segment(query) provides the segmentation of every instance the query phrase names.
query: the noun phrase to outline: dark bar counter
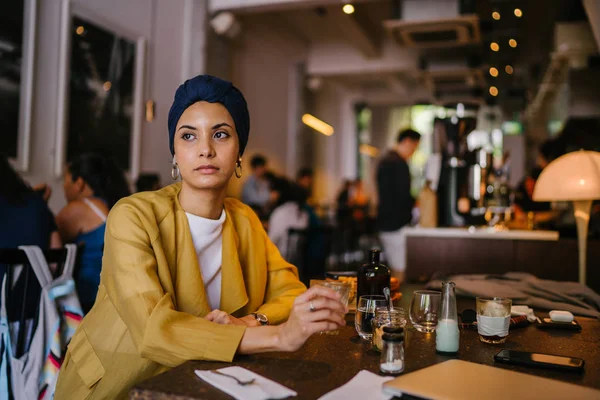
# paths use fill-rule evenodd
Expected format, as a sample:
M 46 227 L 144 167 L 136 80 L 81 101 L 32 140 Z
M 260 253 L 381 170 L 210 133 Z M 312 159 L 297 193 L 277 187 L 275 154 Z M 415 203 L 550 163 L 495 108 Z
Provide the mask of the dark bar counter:
M 294 353 L 270 353 L 237 357 L 232 364 L 219 362 L 191 361 L 137 385 L 130 392 L 130 399 L 231 399 L 231 397 L 201 380 L 193 372 L 197 369 L 204 370 L 217 369 L 232 365 L 240 366 L 287 386 L 298 393 L 297 399 L 316 399 L 328 392 L 346 383 L 362 369 L 379 374 L 379 353 L 371 350 L 369 345 L 358 338 L 353 325 L 353 315 L 348 315 L 348 325 L 340 330 L 338 335 L 316 335 L 309 339 L 303 348 Z M 539 330 L 533 325 L 511 329 L 507 342 L 501 345 L 491 345 L 480 342 L 476 330 L 461 330 L 460 349 L 456 357 L 437 354 L 435 350 L 435 334 L 424 334 L 408 328 L 406 341 L 405 374 L 454 358 L 507 369 L 594 388 L 600 389 L 600 320 L 576 317 L 582 328 L 581 332 Z M 584 373 L 563 372 L 495 363 L 493 357 L 502 348 L 577 357 L 585 360 Z M 474 308 L 474 299 L 458 299 L 458 309 Z M 410 299 L 406 290 L 403 302 L 407 313 Z M 535 312 L 541 318 L 548 315 L 543 312 Z

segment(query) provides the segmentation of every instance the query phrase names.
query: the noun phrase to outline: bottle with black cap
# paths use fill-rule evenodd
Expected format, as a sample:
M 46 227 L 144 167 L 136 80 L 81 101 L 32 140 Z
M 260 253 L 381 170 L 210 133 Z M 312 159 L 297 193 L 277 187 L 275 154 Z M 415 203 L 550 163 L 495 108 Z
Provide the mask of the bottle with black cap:
M 384 327 L 384 333 L 382 337 L 383 345 L 380 361 L 380 371 L 385 374 L 390 375 L 400 375 L 404 370 L 404 329 L 401 327 L 394 328 L 390 327 Z
M 357 294 L 356 298 L 358 303 L 360 296 L 371 295 L 376 295 L 383 296 L 383 291 L 385 287 L 390 288 L 391 271 L 388 267 L 380 262 L 380 250 L 376 249 L 370 250 L 370 262 L 362 265 L 357 274 Z

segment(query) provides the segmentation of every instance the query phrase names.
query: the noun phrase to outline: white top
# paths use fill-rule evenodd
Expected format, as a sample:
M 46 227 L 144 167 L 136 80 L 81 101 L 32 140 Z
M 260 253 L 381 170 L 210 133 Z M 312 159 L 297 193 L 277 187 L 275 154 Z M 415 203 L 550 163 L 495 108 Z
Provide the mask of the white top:
M 201 273 L 210 306 L 212 310 L 220 308 L 221 288 L 221 281 L 222 275 L 221 271 L 222 259 L 222 231 L 226 216 L 224 209 L 218 220 L 213 220 L 197 216 L 186 212 L 193 242 L 197 255 Z
M 269 221 L 269 229 L 268 234 L 270 239 L 277 247 L 283 257 L 289 260 L 290 256 L 287 249 L 288 241 L 288 230 L 291 228 L 300 229 L 304 229 L 308 228 L 309 222 L 309 217 L 307 212 L 303 210 L 299 210 L 297 203 L 293 202 L 286 202 L 274 210 L 271 215 Z

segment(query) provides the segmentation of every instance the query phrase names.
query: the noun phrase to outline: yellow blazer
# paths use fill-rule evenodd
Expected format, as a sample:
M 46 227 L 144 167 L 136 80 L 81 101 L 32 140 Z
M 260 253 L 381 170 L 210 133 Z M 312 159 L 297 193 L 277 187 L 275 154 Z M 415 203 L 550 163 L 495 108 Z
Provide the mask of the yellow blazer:
M 126 398 L 128 390 L 135 384 L 189 360 L 209 360 L 232 361 L 245 330 L 244 326 L 215 324 L 203 318 L 210 310 L 186 215 L 178 200 L 181 184 L 174 184 L 158 191 L 135 194 L 118 202 L 108 215 L 101 280 L 95 304 L 73 337 L 60 372 L 55 399 L 111 399 Z M 285 261 L 268 237 L 255 213 L 247 206 L 234 199 L 225 199 L 226 219 L 223 228 L 221 310 L 238 317 L 257 311 L 268 316 L 270 323 L 279 324 L 288 318 L 294 298 L 307 289 L 298 279 L 296 268 Z

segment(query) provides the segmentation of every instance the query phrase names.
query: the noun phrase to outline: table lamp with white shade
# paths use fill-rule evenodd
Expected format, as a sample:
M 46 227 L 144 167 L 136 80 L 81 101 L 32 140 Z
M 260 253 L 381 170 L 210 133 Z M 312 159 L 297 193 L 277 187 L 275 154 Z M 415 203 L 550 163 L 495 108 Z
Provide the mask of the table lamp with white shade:
M 592 201 L 600 198 L 600 152 L 579 150 L 575 152 L 568 153 L 556 159 L 546 166 L 540 175 L 535 185 L 533 196 L 533 201 L 573 201 L 575 218 L 577 226 L 579 257 L 579 283 L 586 284 L 586 264 L 588 227 Z

